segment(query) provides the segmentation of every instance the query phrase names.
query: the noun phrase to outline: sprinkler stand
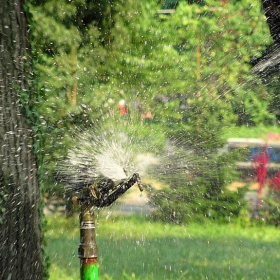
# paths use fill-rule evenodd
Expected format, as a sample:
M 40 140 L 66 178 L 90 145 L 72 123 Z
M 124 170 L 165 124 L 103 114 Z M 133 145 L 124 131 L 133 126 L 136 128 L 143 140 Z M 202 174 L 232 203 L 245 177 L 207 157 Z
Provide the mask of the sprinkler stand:
M 98 250 L 95 239 L 95 230 L 94 213 L 95 212 L 91 211 L 92 205 L 82 205 L 81 209 L 80 218 L 80 243 L 78 251 L 78 256 L 80 259 L 80 266 L 81 280 L 91 280 L 98 279 L 98 260 L 97 262 L 98 254 Z
M 112 184 L 112 180 L 108 179 L 102 181 L 102 183 L 90 185 L 86 184 L 78 187 L 81 192 L 79 197 L 75 196 L 72 199 L 74 204 L 80 204 L 80 244 L 78 250 L 78 256 L 80 259 L 80 270 L 81 280 L 98 280 L 98 249 L 95 238 L 95 225 L 93 207 L 102 208 L 111 205 L 115 201 L 131 187 L 137 182 L 140 191 L 143 191 L 139 174 L 135 173 L 128 179 L 115 186 Z M 104 182 L 106 183 L 104 187 Z

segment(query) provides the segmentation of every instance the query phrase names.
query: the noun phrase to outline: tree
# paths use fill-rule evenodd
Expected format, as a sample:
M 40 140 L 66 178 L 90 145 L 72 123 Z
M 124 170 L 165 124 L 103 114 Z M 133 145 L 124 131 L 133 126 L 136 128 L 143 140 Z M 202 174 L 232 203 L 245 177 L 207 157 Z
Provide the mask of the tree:
M 0 6 L 0 44 L 1 48 L 0 57 L 0 85 L 1 91 L 0 106 L 1 110 L 0 119 L 0 188 L 1 198 L 0 202 L 1 216 L 0 247 L 0 279 L 43 279 L 44 270 L 43 265 L 42 240 L 40 212 L 40 192 L 37 174 L 37 165 L 33 149 L 34 140 L 28 119 L 23 112 L 25 106 L 29 106 L 32 101 L 31 85 L 32 73 L 28 26 L 24 2 L 19 0 L 9 1 L 2 0 Z
M 102 65 L 106 62 L 106 49 L 110 40 L 111 16 L 113 12 L 114 1 L 100 0 L 96 1 L 30 0 L 28 5 L 32 19 L 31 26 L 33 35 L 31 39 L 34 63 L 34 71 L 36 75 L 36 89 L 41 99 L 38 105 L 38 109 L 45 124 L 43 128 L 46 136 L 44 147 L 45 152 L 44 163 L 44 170 L 50 175 L 45 177 L 44 183 L 52 188 L 54 179 L 52 175 L 55 168 L 55 159 L 59 158 L 64 155 L 65 151 L 72 143 L 71 139 L 73 131 L 77 127 L 82 130 L 89 125 L 91 119 L 97 120 L 102 114 L 100 109 L 106 104 L 108 98 L 99 84 L 106 80 Z
M 263 7 L 263 11 L 267 19 L 267 20 L 271 34 L 272 37 L 275 42 L 279 42 L 280 40 L 280 21 L 279 23 L 280 17 L 280 8 L 279 1 L 275 0 L 262 0 Z
M 115 16 L 116 24 L 112 31 L 112 51 L 108 56 L 112 66 L 109 70 L 111 91 L 122 91 L 123 95 L 127 100 L 136 101 L 144 107 L 151 109 L 156 121 L 164 122 L 165 126 L 170 124 L 172 129 L 178 124 L 183 125 L 183 130 L 189 130 L 191 134 L 199 134 L 204 142 L 210 131 L 218 131 L 223 126 L 233 124 L 245 124 L 272 123 L 273 117 L 268 110 L 268 106 L 270 99 L 267 90 L 250 71 L 250 60 L 252 56 L 259 56 L 269 40 L 269 34 L 264 15 L 261 13 L 260 2 L 252 4 L 249 0 L 235 1 L 191 1 L 191 4 L 181 0 L 172 15 L 157 15 L 158 6 L 153 2 L 129 5 L 127 1 L 119 1 L 118 12 Z M 239 24 L 245 19 L 248 24 Z M 212 142 L 217 141 L 215 136 Z
M 252 56 L 259 56 L 269 40 L 269 34 L 265 19 L 260 10 L 260 3 L 251 4 L 249 0 L 235 1 L 214 1 L 208 0 L 202 5 L 180 2 L 174 14 L 165 23 L 165 45 L 171 47 L 166 55 L 173 63 L 173 67 L 162 71 L 168 71 L 172 68 L 171 79 L 166 79 L 167 75 L 164 76 L 166 83 L 161 85 L 161 92 L 175 91 L 186 97 L 190 107 L 194 104 L 201 108 L 207 108 L 209 101 L 216 105 L 216 119 L 225 120 L 226 116 L 234 114 L 237 118 L 237 124 L 253 124 L 271 121 L 271 117 L 266 110 L 269 99 L 268 94 L 264 86 L 260 86 L 256 78 L 251 75 L 249 62 Z M 177 101 L 177 110 L 172 109 L 177 114 L 173 114 L 174 118 L 181 119 L 185 124 L 187 119 L 193 120 L 188 114 L 188 110 L 181 110 Z M 172 104 L 165 103 L 165 106 L 171 108 Z M 244 19 L 247 24 L 240 24 Z M 200 120 L 201 125 L 206 123 Z M 177 53 L 173 52 L 175 47 Z M 262 112 L 261 115 L 255 112 Z

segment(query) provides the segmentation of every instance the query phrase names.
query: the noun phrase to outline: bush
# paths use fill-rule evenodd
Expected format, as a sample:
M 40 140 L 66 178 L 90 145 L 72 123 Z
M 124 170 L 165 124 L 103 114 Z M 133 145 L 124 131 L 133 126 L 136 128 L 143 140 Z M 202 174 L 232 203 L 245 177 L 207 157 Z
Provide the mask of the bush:
M 159 179 L 168 184 L 170 187 L 160 191 L 154 190 L 150 196 L 151 201 L 157 208 L 153 215 L 154 218 L 168 222 L 175 223 L 187 223 L 195 221 L 201 222 L 205 219 L 209 219 L 219 222 L 227 222 L 238 217 L 240 211 L 244 203 L 243 200 L 246 188 L 234 193 L 227 189 L 227 185 L 234 180 L 238 174 L 235 170 L 234 164 L 236 156 L 234 152 L 218 155 L 216 153 L 205 155 L 173 147 L 173 152 L 167 152 L 168 159 L 165 158 L 166 165 L 160 167 L 163 169 L 154 173 L 160 174 Z

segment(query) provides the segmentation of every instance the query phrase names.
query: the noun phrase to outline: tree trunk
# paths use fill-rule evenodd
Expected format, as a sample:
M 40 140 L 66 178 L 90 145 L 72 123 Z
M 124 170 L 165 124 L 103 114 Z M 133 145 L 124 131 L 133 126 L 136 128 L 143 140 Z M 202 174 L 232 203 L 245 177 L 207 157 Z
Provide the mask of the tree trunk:
M 23 280 L 43 279 L 43 265 L 42 242 L 40 215 L 40 194 L 38 185 L 36 160 L 32 151 L 32 132 L 28 127 L 26 119 L 22 112 L 22 106 L 20 100 L 28 100 L 30 94 L 30 80 L 32 73 L 29 39 L 29 30 L 23 0 L 0 0 L 0 119 L 0 279 Z
M 280 43 L 280 5 L 279 0 L 262 0 L 263 7 L 263 11 L 267 19 L 267 22 L 272 36 L 275 43 Z

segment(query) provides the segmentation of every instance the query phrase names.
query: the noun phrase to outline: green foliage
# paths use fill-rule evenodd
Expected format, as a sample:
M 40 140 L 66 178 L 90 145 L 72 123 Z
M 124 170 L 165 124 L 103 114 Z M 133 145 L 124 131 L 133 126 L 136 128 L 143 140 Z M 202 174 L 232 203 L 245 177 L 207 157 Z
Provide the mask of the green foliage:
M 87 5 L 86 1 L 82 1 L 74 3 L 61 1 L 48 1 L 43 5 L 31 7 L 35 27 L 33 34 L 33 44 L 34 54 L 36 58 L 36 69 L 38 76 L 38 89 L 44 97 L 45 101 L 41 106 L 41 111 L 44 112 L 44 118 L 49 121 L 53 122 L 53 119 L 59 119 L 67 116 L 70 112 L 74 114 L 79 114 L 81 110 L 75 105 L 88 104 L 93 108 L 92 95 L 94 91 L 94 86 L 97 82 L 99 65 L 104 61 L 105 55 L 105 51 L 99 41 L 100 33 L 96 24 L 94 24 L 94 19 L 82 28 L 79 24 L 79 18 L 82 22 L 82 17 L 78 18 L 80 5 L 86 9 Z
M 269 34 L 263 17 L 260 13 L 258 3 L 251 7 L 247 0 L 232 4 L 227 3 L 227 9 L 222 9 L 220 2 L 213 1 L 202 6 L 192 5 L 182 2 L 174 14 L 163 21 L 159 18 L 152 18 L 150 14 L 156 12 L 156 7 L 142 4 L 133 5 L 134 13 L 130 13 L 124 3 L 119 8 L 120 19 L 116 18 L 117 25 L 112 32 L 114 39 L 109 57 L 112 61 L 110 89 L 116 84 L 124 98 L 133 101 L 137 101 L 143 111 L 150 110 L 155 115 L 155 120 L 162 123 L 171 130 L 175 130 L 183 124 L 183 129 L 189 131 L 189 135 L 198 143 L 212 140 L 215 144 L 218 137 L 214 132 L 234 122 L 239 123 L 253 124 L 261 122 L 268 123 L 272 121 L 272 116 L 267 110 L 269 100 L 265 88 L 251 76 L 248 62 L 253 55 L 258 55 L 265 46 Z M 250 18 L 251 25 L 239 25 L 239 18 Z M 254 92 L 252 100 L 252 87 Z
M 269 188 L 263 195 L 260 201 L 256 201 L 255 204 L 251 202 L 247 203 L 246 207 L 244 207 L 239 218 L 239 222 L 243 227 L 262 226 L 274 226 L 278 227 L 280 223 L 280 195 L 279 191 Z
M 227 186 L 237 178 L 238 174 L 235 170 L 234 163 L 240 154 L 236 152 L 228 153 L 218 156 L 214 154 L 210 154 L 197 150 L 193 153 L 189 153 L 179 150 L 180 157 L 176 157 L 169 162 L 165 160 L 166 166 L 173 165 L 172 169 L 165 168 L 165 170 L 158 179 L 164 181 L 170 187 L 159 191 L 155 190 L 151 193 L 150 197 L 152 204 L 156 205 L 158 210 L 153 214 L 154 218 L 168 222 L 181 223 L 187 223 L 209 219 L 218 222 L 228 222 L 237 218 L 244 203 L 243 198 L 247 188 L 240 189 L 239 192 L 233 192 L 227 189 Z M 187 162 L 183 162 L 178 167 L 173 167 L 183 158 L 188 159 Z
M 227 188 L 229 184 L 235 181 L 239 176 L 238 172 L 235 169 L 235 163 L 238 157 L 240 158 L 240 154 L 236 152 L 230 152 L 232 153 L 227 153 L 220 156 L 211 164 L 211 163 L 206 167 L 207 173 L 211 173 L 211 176 L 206 176 L 206 180 L 204 180 L 206 187 L 206 191 L 204 195 L 204 198 L 201 203 L 202 205 L 202 210 L 205 216 L 211 219 L 215 220 L 219 222 L 228 222 L 237 218 L 241 209 L 244 204 L 244 200 L 243 199 L 247 189 L 245 186 L 237 191 L 232 191 Z
M 259 215 L 259 219 L 269 225 L 279 226 L 280 224 L 280 192 L 270 188 L 267 193 L 264 197 L 259 209 L 258 213 Z
M 36 105 L 41 121 L 41 135 L 45 135 L 44 151 L 46 155 L 44 162 L 44 168 L 45 181 L 49 185 L 54 185 L 52 173 L 55 167 L 55 161 L 62 156 L 71 142 L 72 131 L 76 126 L 85 127 L 93 118 L 98 119 L 101 114 L 99 107 L 104 101 L 102 93 L 95 87 L 98 82 L 99 65 L 104 62 L 106 52 L 101 43 L 99 27 L 101 23 L 100 19 L 100 9 L 106 10 L 105 0 L 98 3 L 93 3 L 85 1 L 38 1 L 32 1 L 30 12 L 32 16 L 32 37 L 33 57 L 37 91 L 40 97 L 39 101 Z
M 61 129 L 68 131 L 73 126 L 80 126 L 84 121 L 78 122 L 83 112 L 82 104 L 88 106 L 91 110 L 86 117 L 92 119 L 107 118 L 112 113 L 116 113 L 118 100 L 125 99 L 130 107 L 130 112 L 140 119 L 142 112 L 152 111 L 155 120 L 172 129 L 182 124 L 190 136 L 202 140 L 197 142 L 221 142 L 215 134 L 221 127 L 237 121 L 248 123 L 255 123 L 261 121 L 270 121 L 271 117 L 266 110 L 269 100 L 264 88 L 258 84 L 249 90 L 255 94 L 247 94 L 252 80 L 248 63 L 251 57 L 259 54 L 269 39 L 269 33 L 258 2 L 252 5 L 246 0 L 230 3 L 224 9 L 219 1 L 181 1 L 173 15 L 162 19 L 156 15 L 159 8 L 154 1 L 133 2 L 120 0 L 111 2 L 101 1 L 90 2 L 81 0 L 73 2 L 48 0 L 50 1 L 31 1 L 30 10 L 33 16 L 33 45 L 38 85 L 38 90 L 44 101 L 39 104 L 41 114 L 47 126 L 46 132 L 59 144 L 64 133 L 57 132 Z M 242 20 L 251 24 L 239 25 Z M 53 157 L 53 152 L 47 148 L 48 153 Z
M 270 101 L 269 107 L 269 111 L 274 113 L 278 116 L 277 119 L 277 123 L 279 123 L 280 117 L 280 106 L 279 81 L 279 74 L 277 73 L 266 78 L 262 80 L 267 86 L 271 102 Z
M 206 110 L 211 100 L 220 101 L 216 106 L 223 117 L 229 115 L 228 121 L 234 121 L 234 116 L 238 118 L 238 123 L 256 123 L 260 121 L 268 121 L 272 118 L 266 110 L 269 102 L 267 91 L 260 83 L 255 82 L 256 78 L 250 74 L 249 62 L 251 57 L 260 55 L 260 51 L 264 49 L 269 39 L 269 35 L 264 17 L 260 13 L 259 1 L 252 5 L 250 1 L 245 0 L 227 4 L 225 9 L 220 1 L 206 1 L 205 5 L 189 4 L 181 1 L 173 16 L 164 23 L 165 38 L 164 43 L 172 48 L 173 52 L 166 53 L 171 64 L 165 71 L 169 71 L 170 75 L 162 75 L 167 81 L 164 88 L 171 92 L 177 92 L 186 96 L 190 107 L 202 93 Z M 254 92 L 254 99 L 262 104 L 261 114 L 257 116 L 258 108 L 250 106 L 250 96 L 249 92 Z M 188 110 L 184 111 L 177 107 L 176 116 L 171 113 L 175 119 L 184 121 L 184 114 L 188 114 Z M 244 21 L 250 24 L 239 24 Z M 170 105 L 166 103 L 165 110 Z M 213 111 L 209 110 L 208 117 Z M 228 124 L 225 119 L 224 125 Z

